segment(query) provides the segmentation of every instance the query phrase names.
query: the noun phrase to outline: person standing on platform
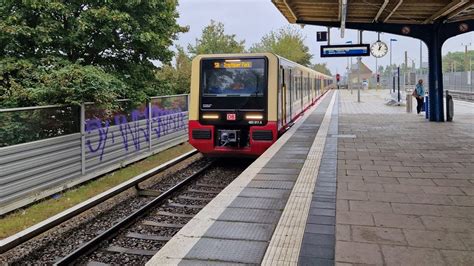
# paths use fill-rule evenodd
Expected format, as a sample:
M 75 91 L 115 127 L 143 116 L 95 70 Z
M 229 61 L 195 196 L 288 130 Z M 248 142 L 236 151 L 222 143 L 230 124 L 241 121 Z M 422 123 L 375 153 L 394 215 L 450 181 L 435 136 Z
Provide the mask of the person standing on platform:
M 417 84 L 415 89 L 413 93 L 413 95 L 416 99 L 417 103 L 417 114 L 420 114 L 422 107 L 424 103 L 425 90 L 423 86 L 423 81 L 424 80 L 420 79 Z

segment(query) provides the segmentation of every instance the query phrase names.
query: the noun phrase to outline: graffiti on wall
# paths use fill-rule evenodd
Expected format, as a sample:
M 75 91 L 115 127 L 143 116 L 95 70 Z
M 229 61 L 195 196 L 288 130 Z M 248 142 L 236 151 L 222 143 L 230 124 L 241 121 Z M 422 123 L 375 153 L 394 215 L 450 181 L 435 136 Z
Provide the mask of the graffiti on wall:
M 106 147 L 119 141 L 125 152 L 136 152 L 142 149 L 143 144 L 147 144 L 146 149 L 154 137 L 157 139 L 166 135 L 186 129 L 186 112 L 179 108 L 170 110 L 165 110 L 155 105 L 151 107 L 151 113 L 147 107 L 142 111 L 138 109 L 132 111 L 128 122 L 127 116 L 121 114 L 113 116 L 112 121 L 94 118 L 85 120 L 85 132 L 87 137 L 86 146 L 90 153 L 97 154 L 101 162 L 104 154 L 107 150 Z M 92 140 L 92 136 L 97 136 L 98 140 Z M 115 128 L 114 131 L 112 127 L 112 123 Z

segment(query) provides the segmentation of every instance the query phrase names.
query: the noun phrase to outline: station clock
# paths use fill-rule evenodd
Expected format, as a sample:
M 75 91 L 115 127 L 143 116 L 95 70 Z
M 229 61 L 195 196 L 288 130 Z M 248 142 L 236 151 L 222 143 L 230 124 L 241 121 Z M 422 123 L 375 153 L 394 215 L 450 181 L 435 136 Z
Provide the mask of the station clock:
M 377 41 L 371 45 L 370 50 L 372 55 L 377 58 L 380 58 L 384 56 L 388 53 L 388 46 L 383 42 L 379 40 L 380 41 Z

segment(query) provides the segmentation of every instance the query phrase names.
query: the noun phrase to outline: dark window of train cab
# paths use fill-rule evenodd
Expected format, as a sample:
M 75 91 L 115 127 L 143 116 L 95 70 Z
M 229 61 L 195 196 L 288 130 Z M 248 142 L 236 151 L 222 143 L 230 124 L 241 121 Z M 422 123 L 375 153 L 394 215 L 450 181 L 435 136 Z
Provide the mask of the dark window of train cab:
M 267 86 L 266 69 L 266 60 L 262 58 L 254 59 L 206 59 L 202 61 L 201 91 L 202 97 L 201 107 L 204 109 L 265 109 L 265 104 L 264 98 Z

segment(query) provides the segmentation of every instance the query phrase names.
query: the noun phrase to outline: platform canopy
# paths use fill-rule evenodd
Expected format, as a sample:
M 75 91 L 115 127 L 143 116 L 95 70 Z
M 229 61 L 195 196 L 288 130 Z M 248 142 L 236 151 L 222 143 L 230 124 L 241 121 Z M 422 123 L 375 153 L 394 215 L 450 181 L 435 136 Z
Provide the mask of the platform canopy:
M 345 22 L 372 23 L 429 24 L 441 19 L 445 22 L 466 21 L 464 20 L 474 19 L 474 0 L 368 0 L 271 0 L 274 4 L 290 23 L 319 22 L 340 22 L 342 27 Z
M 346 28 L 397 34 L 422 40 L 428 46 L 429 62 L 429 107 L 430 121 L 444 122 L 442 59 L 442 46 L 445 41 L 454 36 L 474 31 L 474 0 L 271 0 L 278 9 L 289 22 L 304 25 L 315 25 L 340 28 L 342 38 Z

